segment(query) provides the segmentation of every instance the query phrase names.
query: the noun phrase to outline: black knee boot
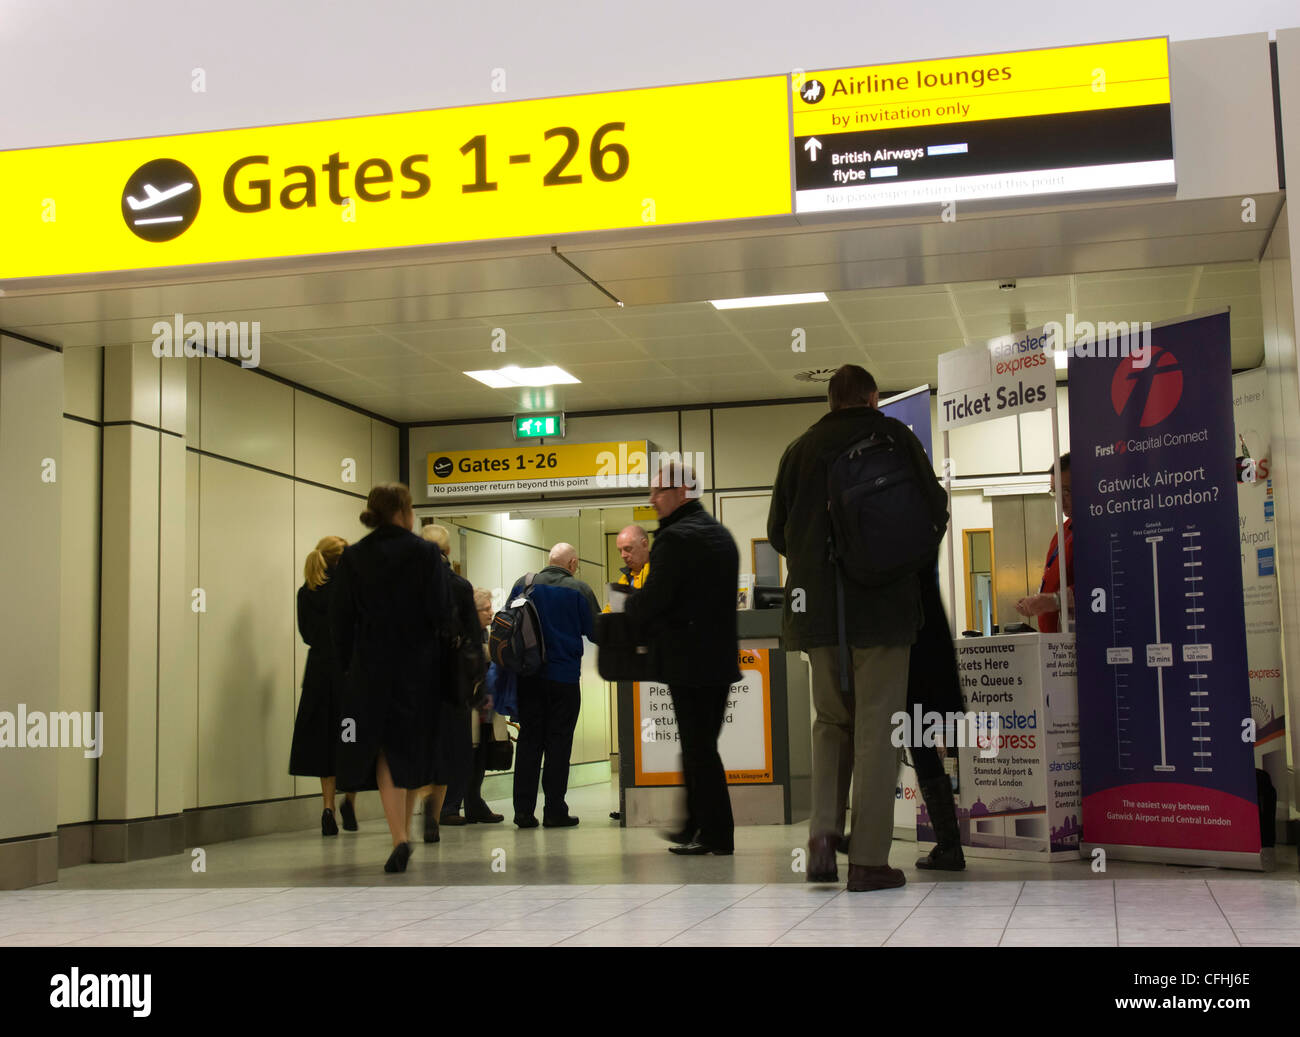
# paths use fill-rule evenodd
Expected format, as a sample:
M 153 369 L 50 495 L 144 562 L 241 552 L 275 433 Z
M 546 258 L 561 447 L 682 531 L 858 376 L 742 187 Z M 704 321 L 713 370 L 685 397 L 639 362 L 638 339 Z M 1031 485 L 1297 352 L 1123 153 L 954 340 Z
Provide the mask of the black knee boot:
M 936 834 L 937 845 L 927 857 L 920 858 L 916 863 L 917 869 L 956 871 L 964 870 L 965 864 L 961 846 L 954 799 L 948 774 L 942 774 L 933 778 L 919 780 L 920 790 Z

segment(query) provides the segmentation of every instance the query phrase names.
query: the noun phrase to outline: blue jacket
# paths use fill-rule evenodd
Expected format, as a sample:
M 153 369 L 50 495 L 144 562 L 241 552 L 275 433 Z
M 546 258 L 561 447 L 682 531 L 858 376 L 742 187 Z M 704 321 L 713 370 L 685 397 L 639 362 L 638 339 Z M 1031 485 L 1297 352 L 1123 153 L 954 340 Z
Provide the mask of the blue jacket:
M 594 635 L 594 622 L 592 609 L 587 599 L 579 590 L 572 587 L 539 583 L 535 581 L 531 591 L 531 598 L 538 612 L 545 644 L 547 659 L 539 676 L 555 682 L 577 684 L 580 679 L 584 635 L 591 640 Z M 522 593 L 524 583 L 521 578 L 512 589 L 509 601 Z

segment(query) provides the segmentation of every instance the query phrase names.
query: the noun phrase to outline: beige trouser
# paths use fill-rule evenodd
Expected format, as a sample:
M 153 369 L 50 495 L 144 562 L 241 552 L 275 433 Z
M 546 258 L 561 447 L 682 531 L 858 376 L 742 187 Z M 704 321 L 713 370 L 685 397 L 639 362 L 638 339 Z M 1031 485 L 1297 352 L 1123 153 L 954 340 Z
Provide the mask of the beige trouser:
M 891 744 L 892 715 L 905 709 L 910 646 L 881 646 L 851 649 L 854 700 L 847 703 L 840 689 L 839 647 L 818 648 L 808 652 L 812 668 L 812 696 L 816 714 L 812 734 L 812 814 L 809 834 L 813 836 L 840 833 L 848 799 L 850 776 L 854 787 L 849 856 L 851 865 L 886 866 L 892 838 L 899 751 Z

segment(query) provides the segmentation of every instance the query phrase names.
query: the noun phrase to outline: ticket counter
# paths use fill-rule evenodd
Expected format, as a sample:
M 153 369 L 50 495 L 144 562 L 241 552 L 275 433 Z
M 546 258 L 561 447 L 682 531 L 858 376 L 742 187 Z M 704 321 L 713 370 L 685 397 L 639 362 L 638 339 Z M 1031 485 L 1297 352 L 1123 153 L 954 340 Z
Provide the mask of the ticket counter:
M 811 755 L 810 687 L 808 666 L 800 653 L 787 653 L 780 644 L 781 613 L 780 609 L 738 611 L 740 681 L 732 687 L 719 746 L 728 781 L 736 825 L 781 824 L 805 820 L 810 814 Z M 680 822 L 684 807 L 680 749 L 673 706 L 666 685 L 649 682 L 619 682 L 617 686 L 621 824 L 628 827 L 665 826 Z

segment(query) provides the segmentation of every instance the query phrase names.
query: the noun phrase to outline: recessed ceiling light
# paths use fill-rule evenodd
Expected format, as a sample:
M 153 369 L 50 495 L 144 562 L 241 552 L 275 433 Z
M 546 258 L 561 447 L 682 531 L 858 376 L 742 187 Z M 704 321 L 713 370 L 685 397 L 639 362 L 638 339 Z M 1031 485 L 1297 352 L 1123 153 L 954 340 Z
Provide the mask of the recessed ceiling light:
M 547 366 L 528 368 L 523 368 L 516 365 L 510 365 L 496 371 L 486 370 L 462 372 L 468 376 L 492 388 L 501 389 L 524 387 L 541 387 L 562 384 L 580 384 L 580 380 L 557 366 Z
M 718 300 L 711 300 L 711 304 L 718 310 L 749 308 L 819 302 L 827 302 L 829 297 L 823 292 L 738 298 Z

